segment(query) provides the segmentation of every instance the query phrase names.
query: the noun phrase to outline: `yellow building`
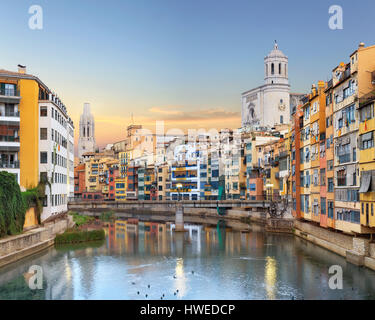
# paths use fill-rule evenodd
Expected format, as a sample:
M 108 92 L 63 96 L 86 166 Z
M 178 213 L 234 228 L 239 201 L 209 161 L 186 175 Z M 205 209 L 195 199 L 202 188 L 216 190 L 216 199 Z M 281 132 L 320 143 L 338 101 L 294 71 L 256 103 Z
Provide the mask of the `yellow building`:
M 124 178 L 118 177 L 116 178 L 115 179 L 115 200 L 117 201 L 121 201 L 126 200 L 127 181 L 127 178 Z
M 26 72 L 26 67 L 19 65 L 18 73 L 0 69 L 0 170 L 14 174 L 22 189 L 34 188 L 41 180 L 50 182 L 52 188 L 46 188 L 46 197 L 43 202 L 43 210 L 41 214 L 42 221 L 53 215 L 67 211 L 67 203 L 68 197 L 74 197 L 74 156 L 73 152 L 74 144 L 74 125 L 67 112 L 67 108 L 59 98 L 38 78 Z
M 374 97 L 371 99 L 365 98 L 360 102 L 359 113 L 360 122 L 359 129 L 359 144 L 360 154 L 359 161 L 361 180 L 359 193 L 360 193 L 361 212 L 360 221 L 361 225 L 365 227 L 369 227 L 373 228 L 367 232 L 375 233 L 375 218 L 374 214 L 375 196 L 375 161 L 374 156 L 375 152 L 374 141 L 375 121 L 374 114 Z

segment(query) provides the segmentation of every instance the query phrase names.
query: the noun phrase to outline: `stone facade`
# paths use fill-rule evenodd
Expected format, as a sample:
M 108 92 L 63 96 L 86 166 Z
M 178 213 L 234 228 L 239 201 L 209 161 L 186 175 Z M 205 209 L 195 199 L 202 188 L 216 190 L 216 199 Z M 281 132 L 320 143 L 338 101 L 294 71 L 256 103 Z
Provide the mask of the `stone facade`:
M 264 85 L 258 87 L 247 91 L 242 94 L 242 127 L 248 127 L 252 128 L 259 127 L 273 127 L 278 124 L 287 124 L 290 120 L 290 108 L 298 104 L 302 95 L 298 94 L 290 94 L 290 87 L 288 77 L 288 59 L 278 47 L 277 43 L 275 42 L 274 48 L 264 59 L 265 76 L 264 81 Z

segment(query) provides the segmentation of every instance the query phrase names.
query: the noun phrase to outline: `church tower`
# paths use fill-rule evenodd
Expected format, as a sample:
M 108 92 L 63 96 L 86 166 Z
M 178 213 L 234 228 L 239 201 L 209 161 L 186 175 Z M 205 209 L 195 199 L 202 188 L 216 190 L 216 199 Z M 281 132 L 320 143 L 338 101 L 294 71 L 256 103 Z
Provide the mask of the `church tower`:
M 288 57 L 284 55 L 282 51 L 279 50 L 277 42 L 275 41 L 274 47 L 272 51 L 264 58 L 265 72 L 265 84 L 289 84 L 288 77 Z
M 265 83 L 258 87 L 242 93 L 242 127 L 248 129 L 252 130 L 258 127 L 266 127 L 271 128 L 277 125 L 290 123 L 290 87 L 288 77 L 288 57 L 280 50 L 276 41 L 271 51 L 264 59 L 265 77 L 264 79 Z
M 90 104 L 85 102 L 83 112 L 80 117 L 79 130 L 78 153 L 78 158 L 82 160 L 82 154 L 89 152 L 94 152 L 96 144 L 95 139 L 95 124 L 94 117 L 91 113 L 90 108 Z

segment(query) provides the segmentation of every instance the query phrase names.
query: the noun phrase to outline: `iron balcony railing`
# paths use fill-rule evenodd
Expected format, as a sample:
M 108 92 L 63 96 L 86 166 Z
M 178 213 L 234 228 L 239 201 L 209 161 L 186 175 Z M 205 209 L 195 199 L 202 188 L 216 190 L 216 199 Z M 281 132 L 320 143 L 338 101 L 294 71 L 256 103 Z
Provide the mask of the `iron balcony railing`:
M 20 95 L 20 94 L 19 90 L 11 88 L 0 88 L 0 95 L 3 96 L 15 96 L 19 97 Z
M 20 117 L 20 113 L 19 111 L 17 112 L 13 112 L 5 111 L 5 113 L 1 111 L 0 112 L 0 117 Z
M 20 141 L 19 137 L 9 136 L 4 135 L 0 135 L 0 142 L 18 142 Z
M 0 161 L 0 168 L 5 168 L 9 169 L 10 168 L 18 168 L 16 169 L 20 168 L 20 164 L 19 161 L 12 161 L 14 162 L 6 161 Z

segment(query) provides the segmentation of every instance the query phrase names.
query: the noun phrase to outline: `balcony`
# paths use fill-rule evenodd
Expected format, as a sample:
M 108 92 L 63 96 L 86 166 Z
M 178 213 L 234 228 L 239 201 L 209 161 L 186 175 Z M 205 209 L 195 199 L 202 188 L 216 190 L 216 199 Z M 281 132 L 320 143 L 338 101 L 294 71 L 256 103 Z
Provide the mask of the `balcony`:
M 0 159 L 0 169 L 18 169 L 20 168 L 20 164 L 19 161 L 1 161 Z
M 19 137 L 12 136 L 0 135 L 0 150 L 3 146 L 4 147 L 9 151 L 15 150 L 15 151 L 19 150 L 20 146 L 20 141 Z
M 19 90 L 18 90 L 11 88 L 0 88 L 0 102 L 5 103 L 18 103 L 21 98 L 20 95 Z
M 20 121 L 20 113 L 18 110 L 17 112 L 6 110 L 0 110 L 0 123 L 7 123 L 12 122 L 19 123 Z

